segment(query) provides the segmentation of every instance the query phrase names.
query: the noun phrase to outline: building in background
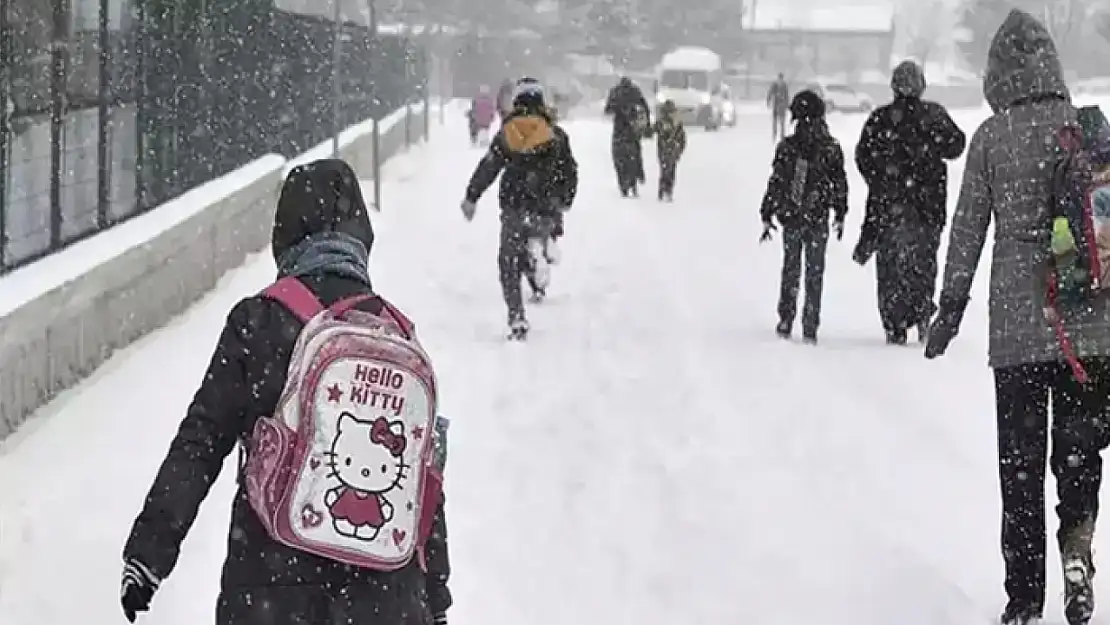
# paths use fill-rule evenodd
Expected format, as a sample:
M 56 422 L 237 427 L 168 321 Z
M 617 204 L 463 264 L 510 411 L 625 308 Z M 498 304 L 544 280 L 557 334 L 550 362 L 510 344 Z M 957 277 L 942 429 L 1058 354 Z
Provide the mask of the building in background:
M 743 49 L 741 61 L 754 81 L 762 82 L 782 71 L 793 82 L 822 78 L 850 83 L 869 82 L 888 73 L 895 33 L 893 5 L 888 2 L 849 4 L 831 3 L 809 7 L 794 5 L 781 0 L 750 0 L 745 6 Z
M 292 156 L 328 138 L 336 127 L 383 114 L 426 91 L 427 50 L 402 34 L 372 34 L 359 2 L 344 0 L 356 17 L 344 24 L 337 38 L 334 23 L 322 15 L 284 10 L 269 0 L 0 0 L 0 273 L 145 211 L 270 152 Z M 335 41 L 340 41 L 339 74 L 342 91 L 339 119 L 335 118 L 331 82 Z M 314 7 L 329 0 L 313 0 Z

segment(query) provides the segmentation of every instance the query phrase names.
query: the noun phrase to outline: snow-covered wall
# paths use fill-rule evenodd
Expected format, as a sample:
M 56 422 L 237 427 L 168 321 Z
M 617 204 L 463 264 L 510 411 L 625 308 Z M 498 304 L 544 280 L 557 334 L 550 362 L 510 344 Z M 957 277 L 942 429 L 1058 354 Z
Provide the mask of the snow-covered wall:
M 115 351 L 166 324 L 214 287 L 224 273 L 241 265 L 248 254 L 265 249 L 269 245 L 273 212 L 283 176 L 293 164 L 331 156 L 330 141 L 289 162 L 279 154 L 266 156 L 194 189 L 160 207 L 0 278 L 0 441 L 13 432 L 35 410 L 94 371 Z M 410 144 L 425 138 L 424 108 L 415 106 L 395 112 L 380 122 L 379 153 L 383 161 L 403 151 Z M 374 121 L 368 121 L 341 132 L 341 154 L 364 180 L 373 177 Z

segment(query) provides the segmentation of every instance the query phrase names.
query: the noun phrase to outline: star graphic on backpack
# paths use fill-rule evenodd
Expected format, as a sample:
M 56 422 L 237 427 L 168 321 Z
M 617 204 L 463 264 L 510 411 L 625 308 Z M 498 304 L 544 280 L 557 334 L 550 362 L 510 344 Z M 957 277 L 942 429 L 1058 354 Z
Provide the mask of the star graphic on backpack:
M 333 383 L 333 385 L 327 388 L 328 398 L 328 402 L 339 402 L 343 396 L 343 392 L 338 384 L 339 383 Z

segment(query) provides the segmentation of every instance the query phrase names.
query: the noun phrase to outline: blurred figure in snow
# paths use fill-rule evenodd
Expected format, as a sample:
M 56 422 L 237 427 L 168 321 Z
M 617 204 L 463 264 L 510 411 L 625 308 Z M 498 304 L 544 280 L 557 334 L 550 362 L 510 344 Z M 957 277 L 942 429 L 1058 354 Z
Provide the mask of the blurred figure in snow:
M 785 119 L 790 100 L 789 88 L 783 73 L 779 73 L 776 81 L 772 83 L 768 91 L 766 101 L 772 113 L 772 132 L 773 140 L 777 142 L 780 138 L 785 137 Z
M 622 77 L 610 91 L 606 102 L 604 112 L 613 118 L 612 145 L 612 154 L 620 191 L 623 197 L 638 196 L 638 185 L 646 181 L 643 163 L 641 140 L 651 126 L 650 109 L 642 91 L 627 77 Z
M 892 102 L 873 111 L 865 124 L 855 150 L 856 166 L 869 187 L 865 218 L 854 257 L 861 265 L 876 254 L 876 276 L 880 317 L 889 344 L 906 344 L 908 329 L 917 327 L 919 341 L 924 341 L 928 322 L 936 308 L 933 301 L 937 272 L 937 257 L 941 234 L 946 222 L 947 161 L 959 158 L 965 146 L 965 136 L 942 105 L 922 99 L 926 84 L 923 69 L 912 61 L 904 61 L 894 69 L 891 81 L 894 98 Z

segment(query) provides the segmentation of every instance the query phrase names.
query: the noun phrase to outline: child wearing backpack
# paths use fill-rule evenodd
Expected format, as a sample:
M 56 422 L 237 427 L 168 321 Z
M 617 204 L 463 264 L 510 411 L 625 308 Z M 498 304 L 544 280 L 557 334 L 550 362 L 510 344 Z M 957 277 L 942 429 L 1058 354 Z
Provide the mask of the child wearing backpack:
M 660 114 L 652 129 L 657 141 L 657 155 L 660 167 L 660 174 L 658 192 L 658 200 L 663 201 L 672 201 L 678 162 L 686 148 L 686 134 L 682 123 L 677 116 L 677 106 L 673 100 L 668 100 L 660 107 Z
M 227 455 L 240 445 L 239 477 L 215 621 L 216 625 L 444 625 L 451 602 L 442 481 L 446 448 L 446 421 L 437 417 L 436 378 L 429 359 L 417 340 L 412 322 L 371 288 L 367 259 L 374 235 L 356 175 L 344 161 L 325 160 L 294 168 L 286 178 L 277 207 L 272 242 L 279 277 L 274 284 L 232 308 L 207 371 L 162 464 L 124 548 L 121 605 L 129 622 L 148 609 L 155 591 L 174 568 L 182 542 Z

